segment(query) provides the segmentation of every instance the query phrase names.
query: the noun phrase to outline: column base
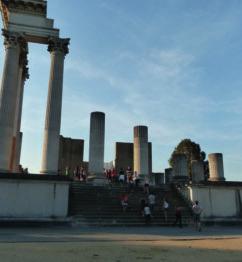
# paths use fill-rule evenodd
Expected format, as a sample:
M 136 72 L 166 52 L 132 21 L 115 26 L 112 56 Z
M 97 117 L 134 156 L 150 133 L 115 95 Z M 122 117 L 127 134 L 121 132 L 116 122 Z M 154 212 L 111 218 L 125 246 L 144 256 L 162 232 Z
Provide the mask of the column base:
M 58 175 L 58 172 L 56 171 L 40 171 L 40 174 L 45 175 Z
M 208 181 L 215 182 L 222 182 L 227 180 L 224 178 L 209 178 Z
M 109 184 L 108 180 L 103 176 L 103 173 L 102 176 L 99 176 L 97 175 L 93 178 L 92 183 L 93 185 L 98 186 L 104 186 Z

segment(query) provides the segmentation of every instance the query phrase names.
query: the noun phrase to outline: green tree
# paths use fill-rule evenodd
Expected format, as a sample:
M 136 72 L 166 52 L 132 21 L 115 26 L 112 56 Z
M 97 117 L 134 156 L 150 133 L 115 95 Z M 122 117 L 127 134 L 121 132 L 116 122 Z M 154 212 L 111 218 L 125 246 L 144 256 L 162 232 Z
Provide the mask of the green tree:
M 194 160 L 200 160 L 205 161 L 206 157 L 206 153 L 203 151 L 201 151 L 200 145 L 194 142 L 189 139 L 183 139 L 176 147 L 172 153 L 170 158 L 169 161 L 170 166 L 173 167 L 174 161 L 174 156 L 177 154 L 184 154 L 187 156 L 189 168 L 189 174 L 191 177 L 191 161 Z

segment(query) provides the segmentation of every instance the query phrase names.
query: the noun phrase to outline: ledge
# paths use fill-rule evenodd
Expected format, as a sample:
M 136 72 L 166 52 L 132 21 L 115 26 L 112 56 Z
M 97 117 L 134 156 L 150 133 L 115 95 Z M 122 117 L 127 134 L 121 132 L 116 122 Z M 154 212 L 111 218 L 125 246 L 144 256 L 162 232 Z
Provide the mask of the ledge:
M 242 187 L 242 181 L 207 181 L 205 182 L 201 182 L 196 184 L 192 184 L 192 186 L 207 186 L 224 187 Z
M 66 182 L 70 182 L 73 180 L 68 177 L 61 175 L 51 175 L 33 174 L 28 174 L 10 173 L 0 173 L 0 181 L 1 179 L 20 180 L 27 180 L 44 181 L 55 181 Z

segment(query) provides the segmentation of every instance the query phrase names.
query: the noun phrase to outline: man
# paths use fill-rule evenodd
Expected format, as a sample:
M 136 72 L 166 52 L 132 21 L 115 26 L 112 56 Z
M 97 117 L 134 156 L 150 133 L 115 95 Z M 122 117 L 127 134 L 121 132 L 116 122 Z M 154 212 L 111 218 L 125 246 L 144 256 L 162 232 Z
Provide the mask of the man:
M 155 202 L 155 195 L 151 192 L 148 197 L 148 202 L 151 212 L 155 211 L 154 210 Z
M 175 209 L 175 215 L 176 219 L 174 223 L 174 226 L 176 226 L 178 222 L 180 228 L 182 228 L 182 207 L 178 206 L 176 206 Z
M 144 212 L 145 222 L 147 225 L 150 224 L 151 220 L 151 212 L 150 207 L 146 204 L 144 208 Z
M 200 206 L 198 201 L 195 201 L 195 202 L 192 208 L 194 215 L 194 219 L 196 230 L 198 230 L 200 233 L 201 229 L 201 219 L 200 217 L 203 210 L 202 209 Z
M 168 220 L 168 214 L 169 204 L 166 199 L 164 199 L 163 203 L 163 207 L 165 222 L 169 221 Z

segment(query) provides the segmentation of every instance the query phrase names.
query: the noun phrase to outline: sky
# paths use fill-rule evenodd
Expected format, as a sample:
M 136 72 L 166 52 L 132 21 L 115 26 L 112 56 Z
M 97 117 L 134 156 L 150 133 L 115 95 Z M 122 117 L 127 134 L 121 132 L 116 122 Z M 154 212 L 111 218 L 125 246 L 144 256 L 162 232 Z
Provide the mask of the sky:
M 126 0 L 50 0 L 48 4 L 48 17 L 55 19 L 55 27 L 61 29 L 61 38 L 71 38 L 70 51 L 65 60 L 65 67 L 61 134 L 68 137 L 85 139 L 85 149 L 84 158 L 88 161 L 88 150 L 90 115 L 91 111 L 102 111 L 106 113 L 105 162 L 114 159 L 115 141 L 128 142 L 133 141 L 133 126 L 146 124 L 149 128 L 149 141 L 153 143 L 153 171 L 159 172 L 168 167 L 168 160 L 176 145 L 184 138 L 189 138 L 199 144 L 206 154 L 220 152 L 224 154 L 224 162 L 225 176 L 227 180 L 242 180 L 242 31 L 241 0 Z M 24 134 L 21 161 L 32 172 L 40 171 L 43 138 L 44 122 L 47 98 L 50 58 L 45 45 L 29 44 L 29 57 L 30 79 L 26 82 L 23 107 L 22 130 Z M 4 49 L 2 44 L 0 50 L 0 74 L 3 66 Z

